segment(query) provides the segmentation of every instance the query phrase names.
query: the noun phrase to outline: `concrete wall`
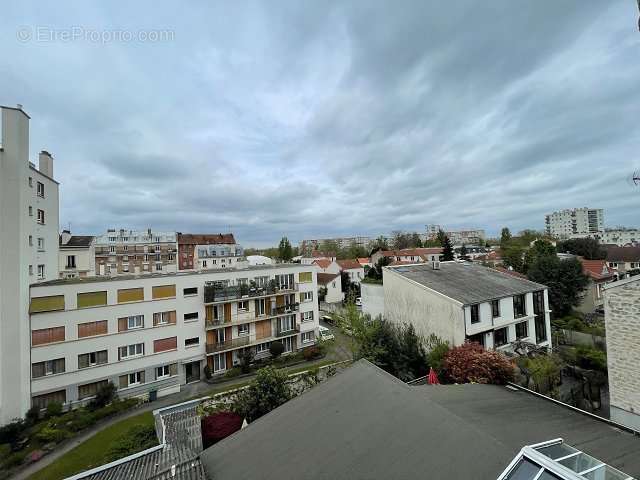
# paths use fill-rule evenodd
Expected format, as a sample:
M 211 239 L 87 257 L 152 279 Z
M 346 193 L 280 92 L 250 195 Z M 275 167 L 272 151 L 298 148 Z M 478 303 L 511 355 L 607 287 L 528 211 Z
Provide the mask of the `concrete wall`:
M 364 282 L 361 285 L 362 313 L 369 314 L 373 318 L 380 316 L 384 317 L 385 313 L 384 304 L 384 285 L 373 284 Z
M 610 284 L 605 290 L 605 318 L 607 353 L 611 413 L 611 419 L 636 429 L 640 431 L 640 363 L 640 278 L 636 279 L 632 278 Z
M 433 334 L 453 345 L 459 345 L 465 341 L 464 316 L 461 303 L 432 291 L 386 268 L 383 273 L 384 285 L 384 310 L 386 319 L 395 323 L 412 323 L 418 334 L 426 337 Z

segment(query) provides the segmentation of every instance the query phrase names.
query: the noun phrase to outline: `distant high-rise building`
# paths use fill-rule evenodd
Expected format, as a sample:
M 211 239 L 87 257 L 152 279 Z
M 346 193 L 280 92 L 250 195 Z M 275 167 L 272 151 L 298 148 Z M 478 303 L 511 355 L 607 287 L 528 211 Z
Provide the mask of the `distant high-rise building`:
M 432 240 L 436 238 L 439 231 L 444 231 L 445 234 L 455 246 L 468 245 L 483 245 L 486 237 L 484 229 L 462 230 L 445 230 L 442 225 L 432 224 L 428 224 L 426 227 L 426 238 Z
M 558 238 L 569 238 L 576 235 L 587 235 L 604 231 L 604 216 L 603 209 L 592 209 L 585 207 L 583 208 L 566 209 L 554 212 L 545 216 L 545 230 L 548 235 Z
M 29 285 L 58 278 L 59 214 L 59 185 L 53 176 L 53 157 L 46 150 L 39 153 L 39 167 L 29 161 L 29 117 L 19 104 L 16 108 L 1 106 L 2 128 L 0 142 L 0 425 L 23 415 L 30 406 L 30 381 L 31 375 L 30 354 Z

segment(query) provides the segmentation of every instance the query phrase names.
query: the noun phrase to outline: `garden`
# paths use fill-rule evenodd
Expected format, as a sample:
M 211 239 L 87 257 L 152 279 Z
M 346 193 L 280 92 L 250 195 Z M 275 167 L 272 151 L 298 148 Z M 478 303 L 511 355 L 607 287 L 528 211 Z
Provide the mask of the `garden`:
M 49 403 L 44 412 L 37 406 L 32 407 L 27 413 L 25 419 L 18 419 L 0 428 L 0 478 L 8 478 L 22 465 L 36 462 L 53 450 L 60 444 L 76 436 L 83 431 L 104 419 L 134 408 L 138 403 L 138 399 L 131 399 L 121 400 L 116 397 L 114 384 L 109 383 L 98 391 L 95 398 L 87 405 L 64 413 L 62 404 L 55 402 Z M 108 456 L 112 453 L 102 445 L 102 449 Z M 114 457 L 118 454 L 113 452 Z

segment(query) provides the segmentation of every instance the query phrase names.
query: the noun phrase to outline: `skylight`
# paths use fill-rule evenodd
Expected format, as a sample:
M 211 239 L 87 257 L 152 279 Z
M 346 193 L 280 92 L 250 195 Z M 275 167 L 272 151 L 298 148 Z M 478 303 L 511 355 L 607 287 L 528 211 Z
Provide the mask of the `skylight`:
M 634 480 L 632 477 L 577 449 L 564 443 L 562 439 L 558 439 L 531 446 L 525 446 L 497 480 L 611 480 Z

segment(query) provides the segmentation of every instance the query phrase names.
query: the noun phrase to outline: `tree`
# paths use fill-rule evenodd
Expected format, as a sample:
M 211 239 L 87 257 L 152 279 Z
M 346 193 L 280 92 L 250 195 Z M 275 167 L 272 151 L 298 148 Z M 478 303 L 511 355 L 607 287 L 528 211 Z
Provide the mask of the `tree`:
M 512 236 L 510 232 L 509 228 L 505 227 L 501 229 L 501 233 L 500 244 L 502 249 L 506 248 L 512 240 Z
M 501 248 L 502 254 L 502 258 L 503 262 L 506 267 L 510 267 L 516 271 L 520 272 L 524 272 L 524 259 L 523 261 L 524 249 L 517 245 L 510 245 L 505 248 Z
M 287 237 L 282 237 L 279 244 L 278 249 L 278 258 L 283 261 L 287 262 L 291 260 L 293 257 L 292 247 Z
M 250 373 L 250 365 L 255 358 L 255 350 L 252 348 L 244 348 L 240 353 L 240 365 L 242 373 Z
M 529 267 L 537 258 L 541 256 L 549 255 L 556 256 L 556 249 L 549 241 L 545 240 L 536 240 L 531 248 L 526 251 L 524 258 L 523 269 L 523 273 L 527 272 Z
M 473 383 L 504 384 L 514 379 L 514 366 L 503 353 L 495 351 L 485 350 L 482 346 L 476 343 L 466 343 L 448 351 L 444 360 L 443 368 L 448 379 L 456 383 Z
M 284 346 L 281 341 L 276 340 L 271 342 L 269 349 L 270 353 L 271 354 L 273 358 L 278 358 L 284 351 Z
M 455 259 L 454 255 L 453 246 L 448 236 L 445 236 L 444 239 L 443 246 L 443 250 L 442 257 L 443 261 L 450 261 Z
M 444 231 L 440 229 L 437 234 L 436 240 L 438 241 L 439 246 L 444 247 L 445 241 L 445 240 L 447 237 Z
M 460 258 L 464 260 L 468 260 L 468 251 L 465 245 L 463 244 L 460 250 Z
M 371 244 L 371 250 L 370 255 L 372 255 L 376 252 L 380 250 L 384 251 L 389 250 L 389 245 L 387 239 L 383 236 L 378 236 Z
M 435 370 L 438 375 L 443 375 L 444 360 L 450 348 L 449 343 L 441 339 L 434 334 L 431 334 L 426 343 L 428 351 L 427 360 L 428 365 Z
M 103 407 L 110 403 L 117 397 L 117 390 L 115 386 L 112 382 L 108 382 L 108 383 L 102 386 L 98 389 L 94 398 L 90 403 L 89 406 L 91 409 L 95 409 Z
M 367 273 L 367 277 L 371 279 L 379 280 L 383 280 L 383 268 L 391 263 L 390 257 L 381 257 L 376 264 L 376 265 L 370 268 Z
M 587 276 L 583 274 L 581 262 L 575 258 L 560 260 L 556 255 L 538 256 L 529 267 L 527 275 L 530 280 L 546 285 L 549 289 L 549 302 L 555 318 L 559 318 L 568 315 L 573 308 L 581 303 L 581 294 L 587 287 L 589 280 Z
M 276 408 L 287 401 L 292 397 L 292 393 L 287 381 L 287 374 L 270 366 L 258 370 L 255 378 L 246 389 L 239 392 L 231 410 L 240 415 L 250 423 Z
M 394 231 L 392 234 L 392 243 L 393 249 L 399 250 L 411 247 L 411 237 L 409 234 L 403 233 L 399 231 Z
M 421 248 L 422 246 L 422 242 L 418 233 L 415 232 L 411 234 L 410 239 L 410 247 L 413 248 Z
M 592 238 L 579 238 L 557 243 L 557 251 L 563 253 L 569 253 L 583 257 L 589 260 L 595 260 L 606 259 L 607 253 L 597 240 Z

